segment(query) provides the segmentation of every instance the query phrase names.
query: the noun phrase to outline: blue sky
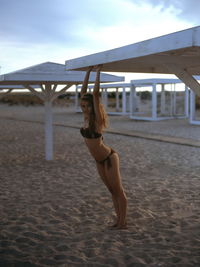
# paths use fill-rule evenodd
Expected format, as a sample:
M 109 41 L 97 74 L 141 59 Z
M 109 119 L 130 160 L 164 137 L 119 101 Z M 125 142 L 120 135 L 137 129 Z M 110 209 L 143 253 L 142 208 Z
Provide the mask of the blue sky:
M 122 46 L 177 31 L 200 25 L 200 18 L 199 14 L 200 6 L 200 1 L 192 0 L 89 0 L 0 0 L 0 58 L 1 74 L 44 62 L 49 61 L 61 63 L 65 64 L 65 60 L 98 52 Z

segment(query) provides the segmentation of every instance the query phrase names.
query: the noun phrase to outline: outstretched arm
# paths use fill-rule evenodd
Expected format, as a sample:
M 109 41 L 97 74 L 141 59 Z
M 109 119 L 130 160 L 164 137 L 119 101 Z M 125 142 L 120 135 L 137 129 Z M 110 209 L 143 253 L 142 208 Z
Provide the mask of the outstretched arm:
M 81 92 L 81 98 L 86 92 L 87 94 L 87 90 L 88 84 L 90 73 L 92 69 L 92 67 L 90 67 L 87 71 L 85 75 L 85 77 L 82 85 Z
M 93 93 L 94 97 L 95 95 L 98 96 L 99 96 L 100 84 L 100 73 L 102 66 L 103 65 L 96 65 L 98 66 L 94 66 L 94 70 L 96 70 L 96 76 L 94 88 Z
M 99 95 L 100 85 L 100 75 L 101 65 L 98 65 L 96 68 L 96 77 L 93 93 L 94 108 L 97 121 L 97 122 L 101 124 L 103 119 L 102 116 L 100 106 L 100 99 Z

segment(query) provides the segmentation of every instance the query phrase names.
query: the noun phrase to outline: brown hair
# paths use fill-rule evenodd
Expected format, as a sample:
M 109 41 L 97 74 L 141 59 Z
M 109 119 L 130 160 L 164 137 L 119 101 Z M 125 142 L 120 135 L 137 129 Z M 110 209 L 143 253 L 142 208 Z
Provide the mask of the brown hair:
M 96 131 L 96 119 L 94 107 L 93 95 L 89 93 L 85 94 L 81 97 L 81 100 L 85 101 L 91 104 L 92 108 L 92 112 L 90 113 L 89 120 L 89 130 L 92 131 Z M 102 125 L 99 126 L 103 129 L 104 129 L 108 127 L 108 117 L 105 111 L 104 105 L 100 103 L 100 110 L 102 118 Z

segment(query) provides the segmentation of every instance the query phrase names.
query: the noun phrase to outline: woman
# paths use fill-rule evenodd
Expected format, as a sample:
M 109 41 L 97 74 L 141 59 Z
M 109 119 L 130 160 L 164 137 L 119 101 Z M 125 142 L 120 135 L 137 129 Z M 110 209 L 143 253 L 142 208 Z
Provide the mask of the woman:
M 103 130 L 107 127 L 107 117 L 102 104 L 100 103 L 99 92 L 100 74 L 100 70 L 101 66 L 98 65 L 97 67 L 90 67 L 87 72 L 82 86 L 81 93 L 81 108 L 83 112 L 84 118 L 84 127 L 81 128 L 80 131 L 91 154 L 94 158 L 96 162 L 97 169 L 102 180 L 107 187 L 111 194 L 117 218 L 116 222 L 112 227 L 119 229 L 125 229 L 127 226 L 126 220 L 127 204 L 127 199 L 121 182 L 121 178 L 119 168 L 119 156 L 114 150 L 103 143 L 103 139 L 102 134 Z M 94 87 L 93 94 L 88 94 L 87 91 L 89 76 L 92 69 L 96 70 L 96 78 Z

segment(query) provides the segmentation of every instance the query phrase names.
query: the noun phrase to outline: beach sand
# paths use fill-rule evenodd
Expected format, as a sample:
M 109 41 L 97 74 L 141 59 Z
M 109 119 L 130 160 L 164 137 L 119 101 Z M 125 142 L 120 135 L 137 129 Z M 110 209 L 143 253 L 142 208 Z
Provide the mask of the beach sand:
M 54 161 L 44 161 L 44 124 L 30 121 L 42 121 L 43 115 L 41 107 L 20 107 L 1 105 L 0 124 L 0 241 L 0 266 L 6 267 L 19 266 L 115 266 L 123 267 L 148 266 L 152 267 L 163 266 L 200 266 L 200 148 L 120 135 L 105 133 L 104 137 L 105 143 L 111 146 L 119 153 L 122 178 L 123 183 L 128 199 L 128 230 L 109 230 L 108 225 L 114 220 L 114 212 L 111 200 L 111 196 L 101 181 L 97 172 L 94 161 L 89 154 L 78 129 L 64 126 L 54 126 Z M 57 111 L 54 117 L 55 123 L 80 125 L 81 115 L 63 109 Z M 188 131 L 183 133 L 174 129 L 173 134 L 188 138 L 199 140 L 200 126 L 189 126 L 186 122 Z M 170 122 L 173 126 L 174 122 L 167 121 L 156 124 L 163 134 L 169 135 Z M 119 130 L 122 124 L 119 117 L 111 117 L 111 126 Z M 125 119 L 126 127 L 130 130 L 134 130 L 136 122 Z M 166 124 L 166 132 L 162 132 Z M 141 128 L 143 122 L 138 122 Z M 185 123 L 179 120 L 181 125 Z

